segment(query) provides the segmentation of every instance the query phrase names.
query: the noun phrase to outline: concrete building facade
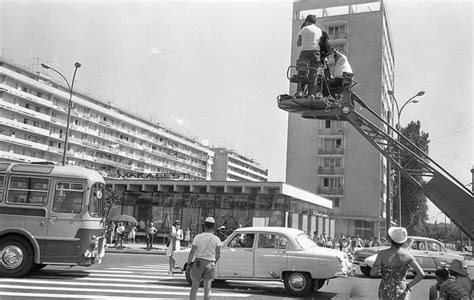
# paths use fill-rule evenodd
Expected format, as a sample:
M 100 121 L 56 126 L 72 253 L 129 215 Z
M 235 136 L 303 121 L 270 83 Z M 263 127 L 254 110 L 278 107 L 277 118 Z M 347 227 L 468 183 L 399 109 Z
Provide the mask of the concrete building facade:
M 268 170 L 264 168 L 258 163 L 252 159 L 250 159 L 233 151 L 223 148 L 211 148 L 214 152 L 214 161 L 212 170 L 213 180 L 222 181 L 259 181 L 264 182 L 268 181 Z
M 331 214 L 335 221 L 335 233 L 356 234 L 366 237 L 384 236 L 386 212 L 386 200 L 392 208 L 386 159 L 361 136 L 351 125 L 341 121 L 325 120 L 306 120 L 295 114 L 289 114 L 287 161 L 287 182 L 291 184 L 333 200 L 334 206 Z M 352 67 L 357 84 L 353 89 L 370 107 L 386 120 L 393 124 L 393 116 L 394 104 L 386 91 L 393 90 L 394 55 L 386 9 L 383 1 L 349 0 L 295 1 L 293 12 L 292 61 L 293 65 L 301 52 L 295 44 L 301 25 L 308 14 L 315 14 L 317 18 L 317 25 L 329 34 L 331 45 L 347 55 Z M 380 127 L 381 122 L 361 111 L 363 115 Z M 297 86 L 292 85 L 289 93 L 294 93 Z

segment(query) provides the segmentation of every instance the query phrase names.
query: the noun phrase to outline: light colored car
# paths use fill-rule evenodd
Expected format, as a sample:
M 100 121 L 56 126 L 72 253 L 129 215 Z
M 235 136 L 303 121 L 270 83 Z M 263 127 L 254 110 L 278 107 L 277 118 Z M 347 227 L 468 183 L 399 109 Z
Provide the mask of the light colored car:
M 427 273 L 434 273 L 436 269 L 441 268 L 450 264 L 452 260 L 457 259 L 464 261 L 464 257 L 455 253 L 447 251 L 442 243 L 434 239 L 414 236 L 410 236 L 403 246 L 405 248 L 410 252 L 411 252 L 423 270 Z M 362 273 L 367 276 L 370 276 L 370 271 L 373 266 L 378 253 L 378 252 L 384 249 L 377 248 L 380 250 L 364 259 L 362 263 L 358 262 Z
M 249 227 L 236 229 L 223 243 L 221 250 L 221 257 L 217 263 L 215 280 L 238 280 L 273 281 L 278 280 L 283 281 L 286 291 L 291 294 L 300 296 L 310 294 L 313 290 L 321 288 L 328 279 L 348 276 L 351 272 L 352 266 L 347 255 L 341 251 L 317 246 L 313 240 L 303 231 L 296 229 L 280 227 Z M 190 249 L 176 251 L 174 255 L 177 267 L 186 270 L 187 259 Z M 189 272 L 186 272 L 186 279 L 190 282 Z

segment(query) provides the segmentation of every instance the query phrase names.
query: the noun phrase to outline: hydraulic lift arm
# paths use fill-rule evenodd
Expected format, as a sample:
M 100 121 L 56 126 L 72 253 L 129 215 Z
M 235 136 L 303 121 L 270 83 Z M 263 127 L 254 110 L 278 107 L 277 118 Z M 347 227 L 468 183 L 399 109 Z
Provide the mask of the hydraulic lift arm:
M 287 111 L 301 114 L 303 118 L 314 119 L 327 119 L 347 121 L 370 143 L 396 167 L 409 181 L 418 186 L 429 199 L 442 211 L 465 233 L 474 240 L 474 200 L 473 193 L 426 154 L 365 104 L 357 95 L 351 92 L 350 87 L 346 86 L 343 91 L 340 101 L 329 103 L 321 100 L 303 101 L 294 98 L 280 99 L 278 103 L 279 107 Z M 383 124 L 386 130 L 380 128 L 365 117 L 354 110 L 355 102 L 359 104 Z M 400 164 L 403 158 L 417 164 L 417 168 L 410 168 L 411 162 L 404 167 Z M 396 133 L 399 138 L 398 140 L 392 136 L 392 132 Z M 318 101 L 323 102 L 323 106 Z

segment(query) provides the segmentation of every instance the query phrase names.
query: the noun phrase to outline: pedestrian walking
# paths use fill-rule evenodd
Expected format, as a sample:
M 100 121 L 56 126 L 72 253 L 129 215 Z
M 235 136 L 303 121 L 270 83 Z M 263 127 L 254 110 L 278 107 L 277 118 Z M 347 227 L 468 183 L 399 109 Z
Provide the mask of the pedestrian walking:
M 123 222 L 119 222 L 117 226 L 116 233 L 116 239 L 115 246 L 117 249 L 118 245 L 119 243 L 121 248 L 122 246 L 123 248 L 123 234 L 125 231 L 125 226 L 121 223 Z
M 153 247 L 154 236 L 158 230 L 154 227 L 154 223 L 153 222 L 149 222 L 151 223 L 147 226 L 146 230 L 147 246 L 146 245 L 147 250 L 151 250 Z
M 128 238 L 129 242 L 130 243 L 131 243 L 135 244 L 136 242 L 136 233 L 137 229 L 136 225 L 132 224 L 131 223 L 129 230 Z
M 185 230 L 184 237 L 184 244 L 186 248 L 188 248 L 190 244 L 191 238 L 191 233 L 189 227 Z
M 381 271 L 382 278 L 378 292 L 379 299 L 390 299 L 405 300 L 410 299 L 411 288 L 419 282 L 426 275 L 416 260 L 413 255 L 401 246 L 407 241 L 407 232 L 405 228 L 401 227 L 390 227 L 388 233 L 391 243 L 391 247 L 378 253 L 376 260 L 370 272 L 370 276 L 376 276 Z M 413 269 L 416 275 L 412 281 L 407 284 L 406 279 L 407 272 L 411 269 Z
M 170 236 L 170 242 L 168 245 L 166 254 L 169 258 L 169 275 L 173 275 L 174 265 L 175 267 L 174 253 L 176 250 L 180 250 L 181 245 L 181 241 L 184 237 L 182 229 L 180 227 L 180 221 L 178 220 L 177 219 L 171 227 Z
M 188 267 L 192 265 L 190 272 L 192 283 L 190 294 L 190 300 L 195 300 L 196 296 L 201 280 L 203 281 L 204 295 L 205 300 L 210 299 L 211 295 L 211 287 L 215 272 L 215 266 L 220 256 L 220 248 L 222 244 L 219 238 L 214 233 L 215 221 L 213 217 L 209 217 L 205 219 L 204 226 L 205 231 L 202 233 L 195 236 L 192 243 L 192 247 L 188 257 Z M 192 262 L 192 261 L 195 256 L 197 258 Z

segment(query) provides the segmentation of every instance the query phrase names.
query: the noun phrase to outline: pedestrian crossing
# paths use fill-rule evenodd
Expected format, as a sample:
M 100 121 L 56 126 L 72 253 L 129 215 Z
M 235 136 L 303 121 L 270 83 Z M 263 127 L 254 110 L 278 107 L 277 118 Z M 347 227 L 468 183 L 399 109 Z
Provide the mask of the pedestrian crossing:
M 168 264 L 112 267 L 100 270 L 96 269 L 81 270 L 58 268 L 48 268 L 32 274 L 24 278 L 0 278 L 0 299 L 53 299 L 57 298 L 72 299 L 149 299 L 181 299 L 189 297 L 190 287 L 186 281 L 184 274 L 175 274 L 168 276 Z M 213 298 L 227 299 L 246 298 L 251 294 L 212 289 Z M 202 287 L 198 292 L 198 296 L 203 297 Z

